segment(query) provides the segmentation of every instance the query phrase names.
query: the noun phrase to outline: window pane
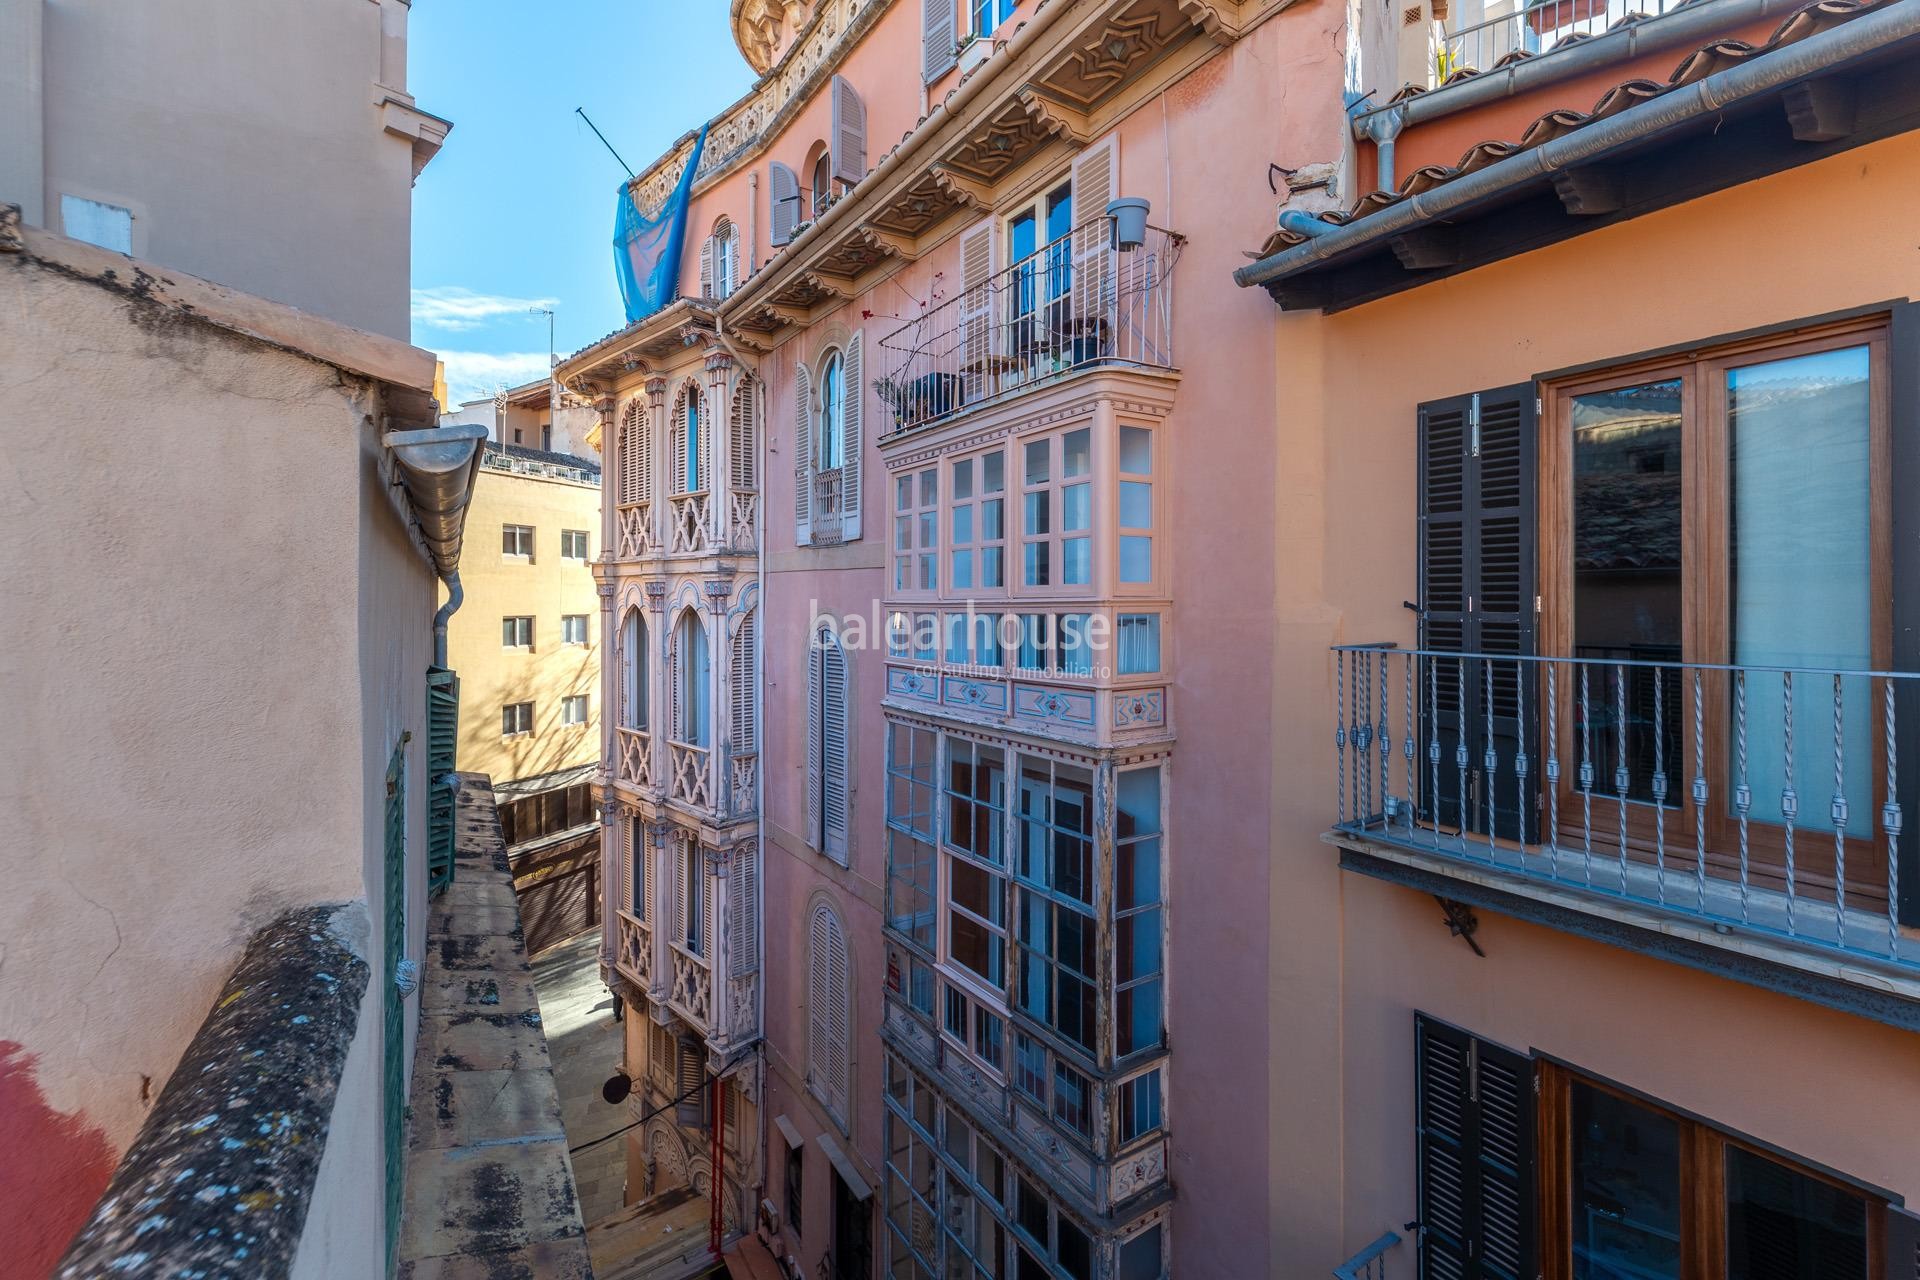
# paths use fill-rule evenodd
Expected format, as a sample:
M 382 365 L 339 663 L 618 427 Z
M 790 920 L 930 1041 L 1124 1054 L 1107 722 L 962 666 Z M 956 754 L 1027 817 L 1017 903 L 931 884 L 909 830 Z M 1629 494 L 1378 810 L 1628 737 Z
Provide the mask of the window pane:
M 1727 404 L 1730 452 L 1732 644 L 1735 664 L 1854 669 L 1871 668 L 1872 579 L 1869 504 L 1869 348 L 1860 346 L 1734 369 L 1728 373 Z M 1766 781 L 1753 787 L 1753 817 L 1781 821 L 1784 702 L 1777 677 L 1756 678 L 1771 696 L 1748 698 L 1749 779 Z M 1856 713 L 1843 721 L 1848 831 L 1863 836 L 1871 830 L 1871 721 Z M 1809 679 L 1794 688 L 1796 718 L 1804 725 L 1833 727 L 1832 682 Z M 1837 761 L 1808 751 L 1797 756 L 1792 781 L 1800 796 L 1832 795 Z M 1872 696 L 1864 681 L 1845 691 L 1849 702 Z
M 1050 531 L 1050 492 L 1040 491 L 1027 494 L 1025 500 L 1025 514 L 1024 533 L 1031 536 L 1045 534 Z
M 951 534 L 952 542 L 957 545 L 970 544 L 973 540 L 973 525 L 974 507 L 969 504 L 955 507 L 951 513 Z
M 1025 446 L 1025 479 L 1028 484 L 1035 484 L 1047 481 L 1050 475 L 1050 440 L 1043 439 L 1030 442 Z
M 1119 430 L 1120 470 L 1124 473 L 1142 475 L 1151 474 L 1151 432 L 1147 429 L 1122 425 Z
M 1071 478 L 1086 475 L 1090 468 L 1090 429 L 1084 428 L 1065 433 L 1062 438 L 1063 450 L 1063 476 Z
M 1004 550 L 997 547 L 984 548 L 981 553 L 981 574 L 980 585 L 984 588 L 995 588 L 1004 586 Z
M 1070 532 L 1082 532 L 1090 528 L 1090 484 L 1082 483 L 1064 487 L 1062 491 L 1062 530 Z
M 1121 536 L 1119 540 L 1119 581 L 1130 584 L 1150 583 L 1152 576 L 1151 553 L 1152 539 L 1144 536 Z
M 1123 528 L 1136 529 L 1148 529 L 1152 526 L 1151 505 L 1151 484 L 1135 481 L 1121 481 L 1119 487 L 1119 501 L 1120 523 Z
M 1050 563 L 1050 548 L 1046 542 L 1028 543 L 1025 548 L 1025 581 L 1028 586 L 1049 585 L 1051 580 Z
M 1726 1148 L 1727 1244 L 1727 1275 L 1745 1280 L 1864 1280 L 1867 1275 L 1866 1206 L 1862 1197 L 1814 1179 L 1755 1153 L 1730 1145 Z
M 1062 583 L 1069 585 L 1084 585 L 1090 583 L 1090 540 L 1084 537 L 1064 538 L 1062 544 Z
M 1119 1252 L 1118 1280 L 1161 1280 L 1161 1228 L 1157 1225 L 1122 1245 Z
M 1118 617 L 1117 634 L 1118 660 L 1118 675 L 1154 673 L 1160 669 L 1159 641 L 1160 619 L 1159 614 L 1123 614 Z
M 913 506 L 913 482 L 911 476 L 902 476 L 896 480 L 896 511 L 910 511 Z
M 981 540 L 997 540 L 1003 536 L 1003 515 L 1004 499 L 994 499 L 981 502 Z
M 986 493 L 999 493 L 1004 491 L 1005 483 L 1005 455 L 999 451 L 984 456 L 982 460 L 982 479 L 981 492 Z
M 1678 379 L 1573 397 L 1574 656 L 1674 662 L 1681 657 L 1682 543 L 1682 391 Z M 1629 798 L 1651 802 L 1655 758 L 1654 719 L 1655 683 L 1665 680 L 1659 694 L 1668 710 L 1679 707 L 1678 674 L 1651 668 L 1626 668 L 1624 690 L 1615 691 L 1605 668 L 1590 673 L 1602 683 L 1592 694 L 1593 759 L 1613 762 L 1619 749 L 1618 694 L 1624 693 Z M 1679 757 L 1679 715 L 1667 715 L 1662 749 L 1670 773 Z M 1613 794 L 1612 770 L 1600 770 L 1601 790 Z M 1669 803 L 1678 804 L 1680 788 L 1673 788 Z
M 1611 1094 L 1578 1082 L 1572 1086 L 1572 1275 L 1575 1280 L 1654 1280 L 1681 1275 L 1680 1222 L 1679 1129 L 1675 1121 Z
M 973 552 L 969 550 L 960 550 L 952 552 L 952 587 L 956 590 L 966 590 L 973 588 Z
M 937 469 L 930 468 L 920 472 L 920 492 L 919 497 L 921 506 L 930 506 L 935 504 L 937 500 Z

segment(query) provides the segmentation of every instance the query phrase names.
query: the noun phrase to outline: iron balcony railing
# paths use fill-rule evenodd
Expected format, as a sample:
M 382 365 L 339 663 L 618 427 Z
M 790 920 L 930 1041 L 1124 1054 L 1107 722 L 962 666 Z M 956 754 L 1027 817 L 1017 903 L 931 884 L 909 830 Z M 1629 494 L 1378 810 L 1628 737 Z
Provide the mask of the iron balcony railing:
M 1387 1274 L 1386 1255 L 1401 1242 L 1402 1237 L 1398 1233 L 1389 1230 L 1332 1271 L 1334 1280 L 1385 1280 Z
M 1572 35 L 1599 35 L 1630 14 L 1643 18 L 1656 18 L 1677 9 L 1688 0 L 1542 0 L 1538 3 L 1519 6 L 1493 17 L 1482 17 L 1490 6 L 1480 2 L 1464 7 L 1462 16 L 1473 20 L 1452 30 L 1442 27 L 1431 73 L 1431 84 L 1436 86 L 1455 73 L 1468 69 L 1485 71 L 1513 52 L 1537 54 L 1549 51 Z
M 1920 971 L 1920 938 L 1902 935 L 1917 905 L 1900 863 L 1913 855 L 1903 816 L 1913 806 L 1920 735 L 1920 673 L 1664 662 L 1609 655 L 1530 659 L 1373 645 L 1333 649 L 1336 831 L 1680 913 L 1728 929 L 1764 934 Z
M 1140 245 L 1124 249 L 1113 244 L 1113 219 L 1100 215 L 946 301 L 880 341 L 889 370 L 874 386 L 892 412 L 896 430 L 922 425 L 1000 396 L 1091 365 L 1173 368 L 1171 273 L 1185 240 L 1172 232 L 1149 226 Z
M 484 469 L 520 475 L 567 480 L 583 484 L 600 485 L 600 472 L 595 469 L 521 457 L 493 449 L 482 452 L 481 462 Z

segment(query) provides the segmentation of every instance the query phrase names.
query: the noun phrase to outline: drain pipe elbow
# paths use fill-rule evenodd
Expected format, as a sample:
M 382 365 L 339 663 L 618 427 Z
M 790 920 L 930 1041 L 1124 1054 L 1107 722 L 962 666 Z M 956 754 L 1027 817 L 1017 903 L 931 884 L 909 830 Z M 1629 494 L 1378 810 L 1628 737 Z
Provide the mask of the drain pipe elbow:
M 1395 141 L 1405 125 L 1404 113 L 1397 109 L 1377 113 L 1369 118 L 1366 125 L 1367 135 L 1376 145 L 1376 185 L 1379 190 L 1396 191 Z
M 1280 212 L 1277 223 L 1279 230 L 1311 239 L 1326 235 L 1338 229 L 1337 224 L 1327 222 L 1318 217 L 1303 210 L 1287 209 Z
M 448 588 L 448 598 L 435 613 L 433 626 L 434 666 L 444 669 L 448 666 L 448 632 L 450 619 L 460 608 L 463 602 L 464 594 L 459 572 L 455 570 L 443 576 L 442 580 Z

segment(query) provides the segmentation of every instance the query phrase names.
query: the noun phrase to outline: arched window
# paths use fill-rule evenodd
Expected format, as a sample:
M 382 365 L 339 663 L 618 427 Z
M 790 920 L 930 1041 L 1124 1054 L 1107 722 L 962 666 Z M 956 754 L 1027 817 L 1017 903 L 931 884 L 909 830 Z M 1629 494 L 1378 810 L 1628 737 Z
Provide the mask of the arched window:
M 815 163 L 811 177 L 812 215 L 816 219 L 826 212 L 831 194 L 831 154 L 824 150 Z
M 700 396 L 697 386 L 691 382 L 683 386 L 675 407 L 674 430 L 674 480 L 676 494 L 699 492 L 704 486 L 701 449 L 703 425 L 701 418 Z
M 621 675 L 620 726 L 629 730 L 646 731 L 648 726 L 647 628 L 641 609 L 629 609 L 622 624 L 620 643 L 620 669 Z
M 813 635 L 809 652 L 808 749 L 808 816 L 810 840 L 822 854 L 844 865 L 848 863 L 848 689 L 846 654 L 833 630 L 823 622 Z
M 674 634 L 674 741 L 703 748 L 709 744 L 710 722 L 710 663 L 706 634 L 696 613 L 688 608 L 682 615 Z
M 822 363 L 820 373 L 818 438 L 819 442 L 819 470 L 839 469 L 845 462 L 845 414 L 846 396 L 844 356 L 837 350 L 830 353 Z
M 725 299 L 730 295 L 739 278 L 739 232 L 727 217 L 721 216 L 715 223 L 711 234 L 703 244 L 701 254 L 701 293 L 704 298 Z
M 829 904 L 819 901 L 810 913 L 808 960 L 809 1039 L 807 1076 L 811 1088 L 843 1128 L 846 1124 L 850 1091 L 850 973 L 845 935 L 840 920 Z

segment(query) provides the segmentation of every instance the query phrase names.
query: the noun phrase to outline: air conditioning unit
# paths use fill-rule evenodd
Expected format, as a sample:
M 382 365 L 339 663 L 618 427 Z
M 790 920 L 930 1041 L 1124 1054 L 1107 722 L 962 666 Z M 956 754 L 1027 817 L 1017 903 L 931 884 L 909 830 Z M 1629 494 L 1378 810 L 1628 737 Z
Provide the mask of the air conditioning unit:
M 770 1236 L 777 1235 L 780 1229 L 780 1211 L 770 1198 L 763 1198 L 759 1204 L 759 1227 L 762 1234 L 763 1243 L 771 1244 Z

